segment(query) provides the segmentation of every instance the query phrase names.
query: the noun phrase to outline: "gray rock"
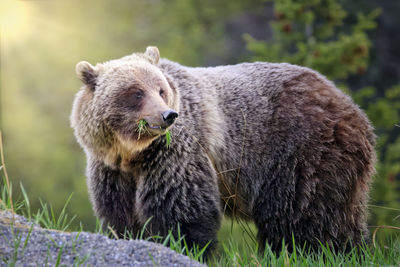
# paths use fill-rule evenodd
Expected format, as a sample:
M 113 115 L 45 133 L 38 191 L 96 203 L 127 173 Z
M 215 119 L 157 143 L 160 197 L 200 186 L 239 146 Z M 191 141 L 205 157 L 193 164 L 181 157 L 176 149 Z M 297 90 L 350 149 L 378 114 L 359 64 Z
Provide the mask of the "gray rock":
M 13 262 L 17 266 L 61 266 L 65 265 L 70 266 L 78 266 L 76 265 L 91 266 L 205 266 L 198 262 L 194 261 L 183 255 L 177 253 L 159 244 L 141 240 L 114 240 L 102 235 L 84 232 L 64 232 L 53 230 L 44 229 L 30 222 L 24 217 L 5 211 L 0 211 L 0 250 L 1 266 L 11 265 Z

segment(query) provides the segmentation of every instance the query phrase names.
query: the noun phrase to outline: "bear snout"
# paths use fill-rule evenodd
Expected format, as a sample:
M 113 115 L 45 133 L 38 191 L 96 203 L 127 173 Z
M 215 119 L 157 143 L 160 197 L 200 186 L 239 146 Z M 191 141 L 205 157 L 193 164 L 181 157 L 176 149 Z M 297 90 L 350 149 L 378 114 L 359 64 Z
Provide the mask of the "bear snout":
M 175 111 L 171 109 L 170 110 L 164 111 L 162 114 L 162 116 L 163 120 L 167 127 L 173 124 L 175 120 L 178 116 L 178 113 Z

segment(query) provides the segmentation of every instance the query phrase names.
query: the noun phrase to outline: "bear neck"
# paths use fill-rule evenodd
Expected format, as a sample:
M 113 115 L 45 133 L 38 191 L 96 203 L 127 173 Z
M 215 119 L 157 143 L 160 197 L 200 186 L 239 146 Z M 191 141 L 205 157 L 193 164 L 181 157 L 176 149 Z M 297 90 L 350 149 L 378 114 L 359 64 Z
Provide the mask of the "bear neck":
M 107 149 L 103 155 L 103 162 L 108 166 L 114 169 L 118 169 L 124 172 L 130 172 L 134 167 L 135 163 L 140 157 L 143 151 L 149 147 L 155 139 L 161 138 L 157 137 L 151 139 L 137 140 L 130 140 L 128 141 L 117 136 L 117 140 Z

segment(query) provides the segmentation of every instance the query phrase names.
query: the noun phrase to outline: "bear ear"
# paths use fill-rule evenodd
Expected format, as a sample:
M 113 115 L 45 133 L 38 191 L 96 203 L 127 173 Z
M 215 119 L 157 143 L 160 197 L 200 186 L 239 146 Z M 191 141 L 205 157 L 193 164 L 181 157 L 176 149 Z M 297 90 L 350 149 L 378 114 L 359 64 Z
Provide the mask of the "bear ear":
M 98 74 L 94 67 L 88 62 L 84 61 L 80 61 L 76 66 L 76 72 L 79 79 L 92 90 L 94 90 L 96 85 L 96 81 L 98 76 Z
M 157 47 L 153 46 L 148 46 L 144 54 L 145 55 L 150 59 L 153 64 L 158 64 L 158 62 L 160 58 L 160 53 Z

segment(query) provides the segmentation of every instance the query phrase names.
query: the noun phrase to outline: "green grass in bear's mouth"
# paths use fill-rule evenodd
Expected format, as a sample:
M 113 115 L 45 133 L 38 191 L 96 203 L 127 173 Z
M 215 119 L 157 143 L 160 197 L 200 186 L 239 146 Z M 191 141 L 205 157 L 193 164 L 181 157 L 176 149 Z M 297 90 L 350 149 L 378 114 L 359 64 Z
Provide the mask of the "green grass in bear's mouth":
M 146 132 L 146 125 L 148 124 L 146 120 L 144 119 L 142 119 L 138 121 L 137 130 L 138 134 L 138 138 L 137 138 L 139 141 L 141 134 L 143 134 L 145 130 Z M 166 144 L 167 148 L 169 148 L 171 141 L 171 133 L 169 129 L 168 128 L 165 134 L 166 140 Z
M 141 135 L 145 130 L 145 126 L 147 125 L 147 121 L 144 119 L 142 119 L 138 121 L 137 130 L 138 134 L 138 138 L 137 139 L 139 140 Z
M 166 144 L 167 148 L 169 148 L 171 141 L 171 133 L 169 129 L 168 129 L 165 134 L 166 140 Z

